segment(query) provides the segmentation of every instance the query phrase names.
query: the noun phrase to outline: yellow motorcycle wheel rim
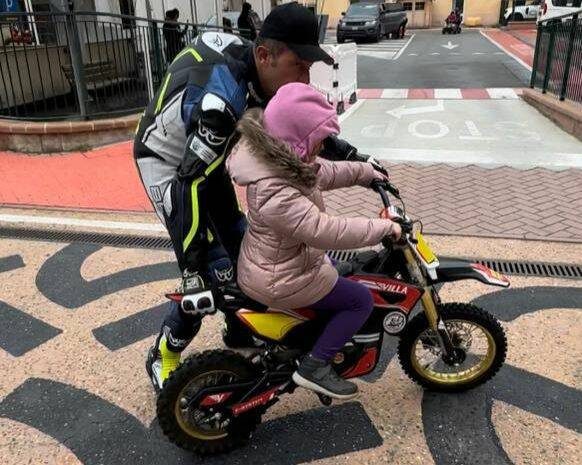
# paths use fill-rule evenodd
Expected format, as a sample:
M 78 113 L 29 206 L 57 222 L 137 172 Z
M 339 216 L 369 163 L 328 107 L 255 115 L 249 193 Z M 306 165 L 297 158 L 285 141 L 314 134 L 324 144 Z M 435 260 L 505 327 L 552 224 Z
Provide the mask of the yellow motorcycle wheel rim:
M 195 427 L 184 419 L 180 407 L 179 402 L 185 393 L 186 389 L 193 383 L 202 378 L 212 375 L 225 375 L 223 374 L 231 375 L 236 377 L 236 374 L 228 371 L 213 371 L 204 373 L 189 381 L 181 390 L 176 399 L 174 410 L 175 417 L 181 429 L 193 438 L 206 441 L 217 440 L 227 437 L 229 433 L 222 430 L 218 430 L 215 432 L 210 432 L 204 429 Z
M 417 337 L 412 347 L 411 356 L 411 362 L 416 371 L 424 378 L 432 382 L 443 385 L 451 385 L 468 383 L 483 375 L 492 365 L 496 354 L 496 347 L 495 342 L 491 334 L 484 328 L 476 323 L 465 320 L 448 320 L 445 324 L 448 322 L 458 322 L 469 323 L 480 329 L 486 337 L 488 347 L 487 352 L 477 365 L 457 373 L 444 373 L 435 371 L 422 365 L 418 359 L 416 348 L 420 339 L 424 332 Z

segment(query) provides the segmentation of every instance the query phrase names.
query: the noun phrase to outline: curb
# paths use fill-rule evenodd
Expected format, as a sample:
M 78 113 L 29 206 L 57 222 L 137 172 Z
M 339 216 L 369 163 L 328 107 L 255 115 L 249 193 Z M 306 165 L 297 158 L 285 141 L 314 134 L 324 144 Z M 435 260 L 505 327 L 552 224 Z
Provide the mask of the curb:
M 33 154 L 47 154 L 61 152 L 83 151 L 105 145 L 130 139 L 140 118 L 140 114 L 134 114 L 126 117 L 88 121 L 35 122 L 0 119 L 0 149 Z

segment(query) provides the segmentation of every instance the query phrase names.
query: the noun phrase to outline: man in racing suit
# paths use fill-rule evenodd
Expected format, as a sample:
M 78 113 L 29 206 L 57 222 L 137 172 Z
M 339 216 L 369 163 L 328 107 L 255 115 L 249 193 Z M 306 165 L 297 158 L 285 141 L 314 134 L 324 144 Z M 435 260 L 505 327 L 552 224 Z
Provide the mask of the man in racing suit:
M 294 2 L 275 8 L 265 20 L 258 38 L 252 43 L 233 35 L 216 32 L 207 32 L 199 35 L 194 42 L 179 53 L 170 66 L 157 93 L 144 112 L 135 137 L 134 154 L 141 179 L 157 214 L 168 229 L 183 277 L 180 291 L 188 295 L 188 305 L 174 303 L 148 356 L 146 368 L 157 391 L 180 362 L 180 355 L 200 329 L 202 316 L 214 312 L 220 295 L 215 288 L 236 276 L 232 264 L 236 262 L 246 223 L 244 215 L 239 209 L 234 188 L 224 168 L 224 161 L 234 143 L 236 123 L 248 107 L 265 105 L 281 86 L 290 82 L 309 82 L 309 69 L 313 62 L 320 61 L 332 64 L 333 60 L 318 46 L 318 21 L 310 11 Z M 326 143 L 327 158 L 361 160 L 353 146 L 336 138 L 330 138 Z M 226 319 L 226 334 L 246 331 L 235 319 Z

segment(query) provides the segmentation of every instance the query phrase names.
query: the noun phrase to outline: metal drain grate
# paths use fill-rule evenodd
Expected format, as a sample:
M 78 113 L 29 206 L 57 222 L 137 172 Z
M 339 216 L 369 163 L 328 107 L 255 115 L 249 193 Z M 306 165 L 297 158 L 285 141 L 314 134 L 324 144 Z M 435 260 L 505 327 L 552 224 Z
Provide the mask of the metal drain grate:
M 474 261 L 482 264 L 494 270 L 503 274 L 533 277 L 551 277 L 571 279 L 582 279 L 582 265 L 565 264 L 561 263 L 535 262 L 529 262 L 502 260 L 495 260 L 479 259 Z
M 55 231 L 38 229 L 18 228 L 0 228 L 0 237 L 58 242 L 83 242 L 118 247 L 158 249 L 172 249 L 171 239 L 167 238 L 150 236 L 122 235 L 102 233 L 89 233 L 74 231 Z
M 56 231 L 37 229 L 0 227 L 0 237 L 65 243 L 78 242 L 92 243 L 106 246 L 136 248 L 172 250 L 172 245 L 170 239 L 161 237 L 110 234 L 104 233 L 89 233 L 74 231 Z M 541 262 L 529 262 L 505 260 L 496 260 L 467 258 L 466 260 L 482 264 L 498 272 L 509 275 L 533 277 L 550 277 L 570 279 L 582 279 L 582 265 Z M 354 257 L 363 250 L 336 250 L 328 252 L 329 256 L 338 261 L 348 261 Z
M 334 260 L 341 261 L 348 261 L 354 258 L 359 252 L 360 251 L 354 250 L 334 250 L 332 251 L 328 251 L 327 253 L 330 258 Z

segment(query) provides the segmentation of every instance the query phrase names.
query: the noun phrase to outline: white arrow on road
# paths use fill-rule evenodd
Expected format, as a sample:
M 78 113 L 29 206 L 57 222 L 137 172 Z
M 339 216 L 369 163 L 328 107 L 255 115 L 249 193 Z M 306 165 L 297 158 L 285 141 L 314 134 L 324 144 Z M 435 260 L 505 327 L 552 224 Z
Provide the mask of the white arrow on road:
M 441 46 L 450 50 L 452 50 L 460 45 L 456 44 L 452 44 L 451 41 L 448 41 L 448 43 L 444 45 L 441 45 Z
M 407 108 L 403 105 L 400 106 L 386 112 L 388 114 L 398 119 L 399 119 L 403 116 L 420 114 L 444 111 L 444 107 L 443 100 L 436 100 L 436 105 L 430 106 L 419 107 Z

